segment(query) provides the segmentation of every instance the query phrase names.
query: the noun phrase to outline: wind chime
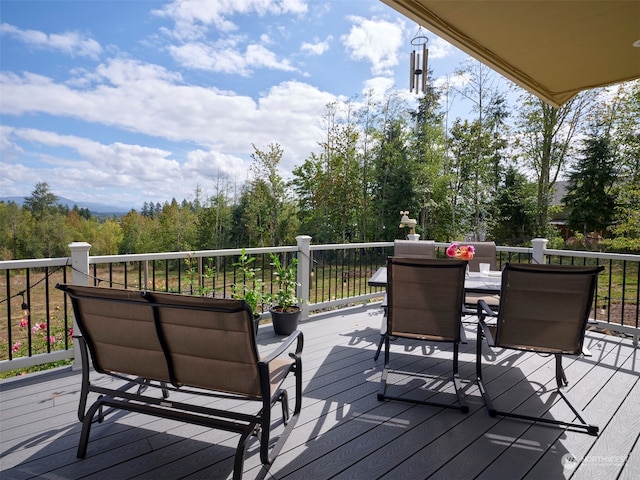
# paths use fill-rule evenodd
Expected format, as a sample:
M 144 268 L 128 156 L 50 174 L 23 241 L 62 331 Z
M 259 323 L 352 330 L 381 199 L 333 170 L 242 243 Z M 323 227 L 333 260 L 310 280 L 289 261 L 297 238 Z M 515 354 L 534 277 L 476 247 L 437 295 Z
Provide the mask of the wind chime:
M 420 28 L 415 36 L 411 41 L 412 49 L 410 63 L 410 92 L 413 92 L 415 87 L 415 93 L 426 92 L 428 68 L 428 51 L 427 47 L 428 37 L 422 34 L 422 29 Z

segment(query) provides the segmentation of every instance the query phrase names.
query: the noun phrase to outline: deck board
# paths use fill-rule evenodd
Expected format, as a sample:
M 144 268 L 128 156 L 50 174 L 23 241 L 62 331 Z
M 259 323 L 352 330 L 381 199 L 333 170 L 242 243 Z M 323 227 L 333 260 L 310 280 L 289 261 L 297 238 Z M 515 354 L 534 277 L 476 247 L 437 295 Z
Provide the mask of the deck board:
M 586 342 L 592 357 L 566 358 L 564 364 L 570 384 L 566 392 L 589 422 L 601 426 L 600 437 L 509 419 L 489 417 L 475 382 L 475 326 L 465 325 L 469 341 L 460 348 L 460 374 L 470 412 L 465 415 L 456 410 L 376 399 L 384 356 L 374 361 L 382 315 L 380 308 L 370 306 L 339 310 L 318 316 L 301 324 L 306 339 L 303 354 L 303 414 L 273 465 L 267 470 L 260 464 L 256 441 L 249 446 L 244 465 L 244 478 L 282 479 L 459 478 L 480 479 L 521 478 L 634 479 L 640 477 L 640 351 L 624 338 L 588 331 Z M 136 413 L 116 412 L 92 429 L 86 460 L 75 458 L 80 429 L 76 413 L 81 375 L 67 368 L 0 382 L 0 477 L 4 480 L 39 478 L 64 479 L 98 478 L 139 479 L 230 479 L 238 435 Z M 483 375 L 498 408 L 547 414 L 556 418 L 567 415 L 568 409 L 537 390 L 554 386 L 553 358 L 528 353 L 498 350 L 491 352 L 484 346 Z M 409 378 L 397 373 L 390 377 L 390 388 L 405 395 L 426 397 L 425 386 L 441 388 L 438 399 L 454 399 L 452 387 L 439 377 L 450 375 L 451 353 L 446 346 L 430 345 L 425 348 L 405 340 L 392 342 L 391 365 L 396 371 L 417 373 L 421 377 Z M 264 354 L 273 349 L 282 338 L 273 334 L 270 325 L 262 325 L 257 343 Z M 197 399 L 207 405 L 225 401 L 218 399 Z M 576 460 L 567 464 L 567 455 Z

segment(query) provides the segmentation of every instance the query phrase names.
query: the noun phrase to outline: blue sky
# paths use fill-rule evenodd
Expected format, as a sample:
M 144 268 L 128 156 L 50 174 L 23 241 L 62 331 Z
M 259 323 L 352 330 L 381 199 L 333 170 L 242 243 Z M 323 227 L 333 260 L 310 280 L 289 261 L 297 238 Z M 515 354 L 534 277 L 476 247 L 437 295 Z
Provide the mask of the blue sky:
M 371 89 L 379 95 L 391 87 L 408 96 L 409 43 L 419 27 L 378 0 L 47 0 L 0 0 L 0 196 L 29 195 L 37 181 L 47 181 L 55 194 L 81 202 L 96 202 L 139 210 L 143 202 L 192 199 L 197 185 L 206 196 L 214 193 L 223 175 L 238 186 L 247 179 L 252 144 L 263 150 L 274 141 L 285 150 L 281 165 L 284 176 L 315 151 L 323 137 L 322 115 L 329 102 L 356 97 Z M 429 38 L 430 67 L 439 83 L 448 77 L 469 57 L 426 30 L 422 30 Z M 464 115 L 464 105 L 459 105 L 457 115 Z

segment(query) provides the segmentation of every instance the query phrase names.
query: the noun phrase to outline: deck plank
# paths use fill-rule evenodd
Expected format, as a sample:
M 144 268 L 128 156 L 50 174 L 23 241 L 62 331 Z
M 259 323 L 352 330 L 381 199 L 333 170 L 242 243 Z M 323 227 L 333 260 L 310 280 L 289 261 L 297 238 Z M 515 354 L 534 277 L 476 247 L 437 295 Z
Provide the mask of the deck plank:
M 461 346 L 460 371 L 470 412 L 466 415 L 454 410 L 395 401 L 378 401 L 377 394 L 384 359 L 372 360 L 378 342 L 382 311 L 375 306 L 330 311 L 300 325 L 306 337 L 303 355 L 303 410 L 299 420 L 272 467 L 261 466 L 256 441 L 251 444 L 245 458 L 244 478 L 272 480 L 310 478 L 315 480 L 366 478 L 527 478 L 634 479 L 640 477 L 640 371 L 639 352 L 628 339 L 588 331 L 586 341 L 593 357 L 565 360 L 565 367 L 570 384 L 567 394 L 584 413 L 587 420 L 602 427 L 599 437 L 508 419 L 489 417 L 475 383 L 475 326 L 466 324 L 468 343 Z M 68 368 L 0 382 L 0 477 L 4 480 L 39 478 L 198 479 L 205 478 L 230 479 L 238 435 L 136 413 L 116 412 L 92 429 L 86 460 L 75 458 L 80 429 L 76 413 L 81 375 Z M 489 391 L 499 408 L 534 411 L 556 417 L 567 413 L 566 408 L 538 396 L 538 388 L 553 385 L 553 359 L 527 352 L 485 351 L 483 374 Z M 408 395 L 429 395 L 425 386 L 441 388 L 438 398 L 451 398 L 452 387 L 438 379 L 450 374 L 451 352 L 447 345 L 435 345 L 424 349 L 412 342 L 392 342 L 391 365 L 395 370 L 420 373 L 420 380 L 409 380 L 396 373 L 391 380 L 391 387 Z M 274 334 L 270 325 L 261 325 L 258 342 L 261 353 L 272 351 L 283 338 Z M 622 456 L 625 462 L 583 462 L 566 469 L 561 460 L 567 454 L 579 459 Z M 199 403 L 212 404 L 223 400 L 197 398 Z M 106 381 L 97 374 L 96 381 Z

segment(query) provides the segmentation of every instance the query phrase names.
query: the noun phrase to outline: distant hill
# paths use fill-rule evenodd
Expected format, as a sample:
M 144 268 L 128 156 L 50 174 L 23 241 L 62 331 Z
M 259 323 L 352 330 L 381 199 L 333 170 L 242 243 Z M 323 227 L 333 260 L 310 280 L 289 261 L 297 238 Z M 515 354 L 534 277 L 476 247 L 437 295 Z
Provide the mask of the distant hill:
M 92 202 L 84 202 L 76 201 L 62 197 L 58 197 L 58 203 L 72 209 L 75 204 L 80 208 L 88 209 L 91 213 L 101 217 L 108 216 L 121 216 L 126 214 L 130 210 L 125 210 L 121 207 L 113 206 Z M 9 202 L 14 202 L 20 206 L 24 203 L 25 197 L 15 196 L 8 196 L 6 197 L 0 197 L 0 201 Z

